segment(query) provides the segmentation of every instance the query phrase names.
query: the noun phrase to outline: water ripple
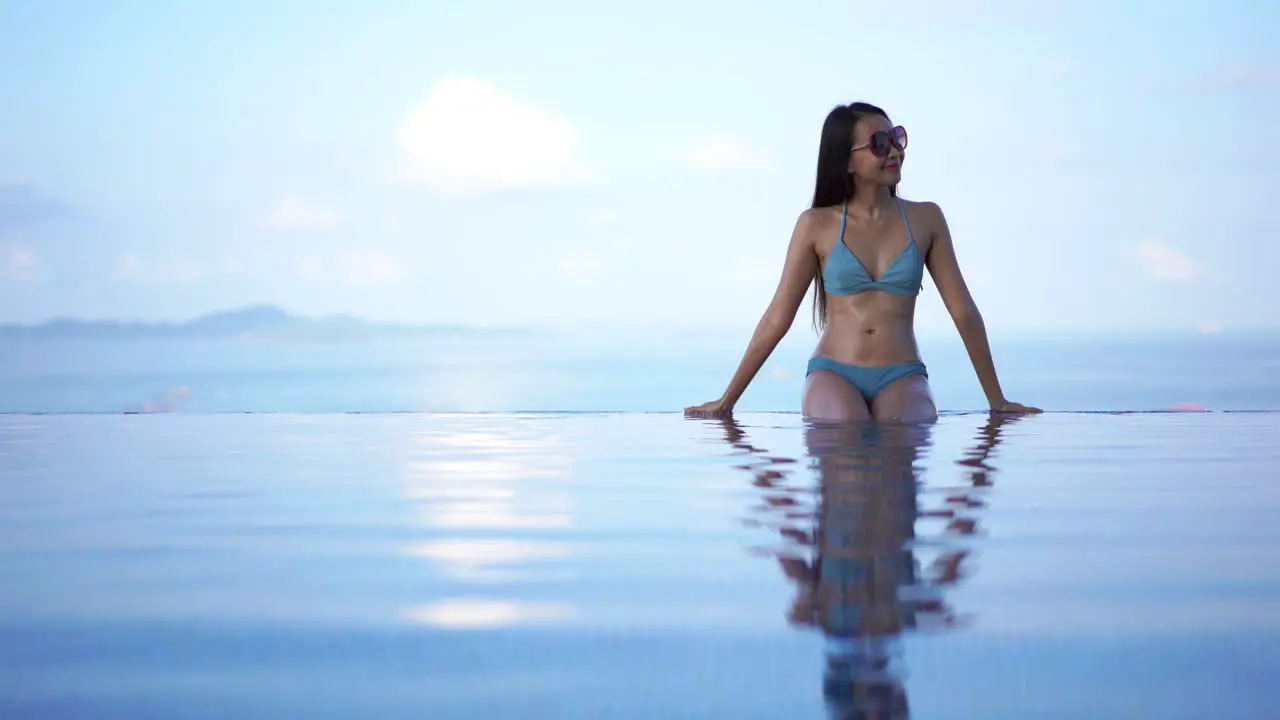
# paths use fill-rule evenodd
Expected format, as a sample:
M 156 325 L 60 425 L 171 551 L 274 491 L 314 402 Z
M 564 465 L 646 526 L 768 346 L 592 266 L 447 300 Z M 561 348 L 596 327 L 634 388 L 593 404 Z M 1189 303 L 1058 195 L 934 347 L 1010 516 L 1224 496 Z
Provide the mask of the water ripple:
M 431 717 L 839 717 L 1271 717 L 1264 680 L 1280 668 L 1280 530 L 1275 524 L 1279 418 L 1275 414 L 946 416 L 935 427 L 807 426 L 794 415 L 744 415 L 739 422 L 688 421 L 667 415 L 193 415 L 0 417 L 0 677 L 0 716 Z

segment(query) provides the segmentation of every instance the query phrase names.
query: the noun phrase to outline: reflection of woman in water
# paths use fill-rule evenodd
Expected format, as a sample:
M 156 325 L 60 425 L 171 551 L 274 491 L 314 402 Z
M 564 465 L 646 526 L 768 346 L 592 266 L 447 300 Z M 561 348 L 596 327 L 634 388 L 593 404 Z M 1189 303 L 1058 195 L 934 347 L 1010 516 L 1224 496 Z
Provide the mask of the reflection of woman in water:
M 793 625 L 820 629 L 829 642 L 824 692 L 833 717 L 906 718 L 909 714 L 906 691 L 895 657 L 902 632 L 926 624 L 946 628 L 958 622 L 940 591 L 961 579 L 961 565 L 968 551 L 945 539 L 977 532 L 977 522 L 963 511 L 984 505 L 980 495 L 991 483 L 991 469 L 985 460 L 999 442 L 1001 427 L 1014 416 L 993 414 L 979 433 L 978 443 L 958 464 L 969 469 L 967 486 L 947 492 L 941 508 L 920 510 L 915 464 L 930 446 L 932 428 L 928 425 L 816 425 L 806 428 L 806 447 L 818 471 L 817 506 L 811 516 L 810 531 L 785 521 L 779 532 L 803 547 L 813 547 L 812 560 L 780 554 L 778 559 L 786 576 L 797 583 L 798 593 L 786 616 Z M 788 509 L 787 519 L 797 518 L 795 493 L 783 484 L 787 475 L 768 465 L 750 466 L 769 506 Z M 941 537 L 927 538 L 942 542 L 941 552 L 925 574 L 921 572 L 914 548 L 917 519 L 938 518 L 949 522 Z M 738 448 L 755 453 L 736 424 L 726 420 L 726 438 Z
M 735 404 L 791 326 L 808 287 L 813 283 L 815 324 L 822 333 L 807 370 L 802 406 L 805 417 L 822 420 L 927 422 L 938 416 L 912 330 L 915 304 L 927 268 L 965 344 L 992 411 L 1033 412 L 1038 410 L 1005 399 L 994 367 L 983 321 L 963 278 L 943 212 L 935 203 L 907 201 L 896 196 L 907 144 L 907 130 L 892 124 L 883 110 L 864 102 L 833 108 L 822 129 L 813 206 L 799 215 L 773 300 L 758 325 L 738 369 L 720 399 L 685 409 L 687 414 L 701 416 L 730 414 Z

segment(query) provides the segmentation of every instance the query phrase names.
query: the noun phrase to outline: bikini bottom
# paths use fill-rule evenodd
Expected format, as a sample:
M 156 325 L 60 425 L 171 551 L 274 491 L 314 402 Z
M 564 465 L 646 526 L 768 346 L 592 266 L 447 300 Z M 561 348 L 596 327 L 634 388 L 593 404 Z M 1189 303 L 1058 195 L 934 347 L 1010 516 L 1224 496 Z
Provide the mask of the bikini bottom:
M 902 378 L 917 375 L 928 377 L 926 366 L 920 361 L 913 361 L 882 366 L 862 366 L 842 363 L 822 356 L 814 356 L 809 360 L 805 376 L 817 370 L 824 370 L 834 372 L 849 382 L 862 396 L 868 404 L 890 384 Z

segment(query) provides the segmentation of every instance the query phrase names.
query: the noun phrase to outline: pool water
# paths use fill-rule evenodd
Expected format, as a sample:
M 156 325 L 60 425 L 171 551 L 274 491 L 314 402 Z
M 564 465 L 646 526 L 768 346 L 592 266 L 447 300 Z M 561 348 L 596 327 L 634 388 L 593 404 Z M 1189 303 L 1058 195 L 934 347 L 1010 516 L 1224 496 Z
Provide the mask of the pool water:
M 742 414 L 736 421 L 690 420 L 672 414 L 62 415 L 0 417 L 0 717 L 28 717 L 1045 718 L 1263 718 L 1280 716 L 1273 678 L 1280 660 L 1280 413 L 1055 413 L 1016 419 L 949 413 L 933 427 L 808 427 L 794 414 Z

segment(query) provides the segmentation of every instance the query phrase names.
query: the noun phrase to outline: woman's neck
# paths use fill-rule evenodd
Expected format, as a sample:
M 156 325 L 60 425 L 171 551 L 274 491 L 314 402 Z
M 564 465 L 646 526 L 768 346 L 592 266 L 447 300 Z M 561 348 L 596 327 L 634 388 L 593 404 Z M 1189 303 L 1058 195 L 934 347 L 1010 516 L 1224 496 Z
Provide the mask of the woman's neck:
M 848 199 L 847 204 L 849 211 L 853 214 L 863 216 L 876 217 L 894 205 L 895 199 L 888 186 L 880 185 L 869 186 L 863 185 L 855 188 L 854 194 Z

